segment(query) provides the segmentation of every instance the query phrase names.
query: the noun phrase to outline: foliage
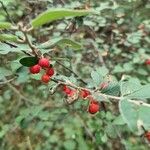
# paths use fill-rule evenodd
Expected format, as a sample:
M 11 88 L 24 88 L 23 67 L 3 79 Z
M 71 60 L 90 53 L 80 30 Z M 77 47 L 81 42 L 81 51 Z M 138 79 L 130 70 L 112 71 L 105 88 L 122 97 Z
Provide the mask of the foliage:
M 56 0 L 38 1 L 3 0 L 0 4 L 0 90 L 0 149 L 4 150 L 29 149 L 41 150 L 58 149 L 72 150 L 111 149 L 121 149 L 144 150 L 149 149 L 149 141 L 144 136 L 147 131 L 150 131 L 150 121 L 149 117 L 150 111 L 150 79 L 149 75 L 150 71 L 150 66 L 144 62 L 150 59 L 150 55 L 149 44 L 150 40 L 149 33 L 150 29 L 149 10 L 150 5 L 148 0 L 129 0 L 125 1 L 101 0 L 86 1 Z M 49 59 L 51 65 L 54 69 L 55 73 L 47 84 L 41 82 L 41 77 L 45 72 L 45 68 L 41 69 L 40 73 L 32 75 L 29 71 L 29 67 L 36 65 L 41 57 Z M 87 110 L 90 105 L 91 98 L 97 101 L 100 106 L 100 111 L 92 116 Z M 69 94 L 61 88 L 65 85 L 69 87 Z M 83 90 L 87 91 L 86 96 L 80 95 Z

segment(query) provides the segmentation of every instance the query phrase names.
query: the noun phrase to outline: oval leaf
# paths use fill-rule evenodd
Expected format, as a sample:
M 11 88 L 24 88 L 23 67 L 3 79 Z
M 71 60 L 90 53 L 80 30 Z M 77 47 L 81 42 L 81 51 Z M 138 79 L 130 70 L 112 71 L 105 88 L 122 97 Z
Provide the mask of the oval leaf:
M 134 132 L 137 131 L 137 119 L 138 121 L 137 107 L 135 107 L 135 105 L 127 100 L 128 99 L 122 99 L 124 100 L 120 100 L 119 103 L 119 110 L 123 118 L 123 119 L 128 126 L 131 130 L 132 131 Z
M 80 44 L 72 40 L 68 39 L 62 39 L 60 40 L 55 44 L 58 45 L 62 47 L 63 47 L 67 46 L 72 48 L 76 50 L 83 48 L 82 47 Z
M 150 84 L 145 85 L 141 86 L 141 88 L 140 88 L 136 91 L 135 91 L 127 96 L 127 98 L 134 99 L 145 99 L 150 98 Z
M 0 41 L 6 41 L 17 42 L 18 40 L 17 36 L 10 34 L 0 34 Z
M 19 61 L 23 66 L 30 67 L 36 65 L 38 62 L 38 58 L 36 57 L 25 57 L 23 58 L 19 60 L 21 61 Z
M 149 130 L 150 128 L 150 118 L 149 120 L 150 112 L 150 106 L 146 105 L 145 106 L 143 105 L 138 105 L 134 103 L 132 103 L 132 100 L 126 99 L 122 99 L 119 103 L 119 109 L 124 121 L 125 121 L 126 124 L 127 122 L 128 127 L 134 132 L 139 130 L 140 129 L 139 126 L 140 125 L 143 125 L 146 130 Z M 139 123 L 140 121 L 140 124 Z
M 86 10 L 77 10 L 61 9 L 52 9 L 54 10 L 49 10 L 43 13 L 38 16 L 34 20 L 33 19 L 31 23 L 34 28 L 37 27 L 38 27 L 46 23 L 48 23 L 56 20 L 61 19 L 65 17 L 72 17 L 83 16 L 88 14 L 92 11 Z
M 0 22 L 0 29 L 10 29 L 12 25 L 10 24 L 12 23 L 6 22 Z
M 78 50 L 82 48 L 81 44 L 80 44 L 77 42 L 70 39 L 69 39 L 55 38 L 57 39 L 53 39 L 42 44 L 39 48 L 46 48 L 44 49 L 49 48 L 50 48 L 57 45 L 58 46 L 63 47 L 61 48 L 70 47 L 73 49 Z

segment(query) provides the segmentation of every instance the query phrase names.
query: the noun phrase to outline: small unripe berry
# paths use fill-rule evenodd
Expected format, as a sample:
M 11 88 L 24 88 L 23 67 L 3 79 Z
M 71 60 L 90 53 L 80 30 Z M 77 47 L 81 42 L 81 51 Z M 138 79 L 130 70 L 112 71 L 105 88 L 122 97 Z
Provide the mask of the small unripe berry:
M 91 101 L 88 108 L 88 112 L 91 114 L 94 114 L 98 112 L 100 108 L 100 106 L 99 102 L 98 102 L 94 100 L 92 101 Z
M 145 62 L 146 65 L 150 65 L 150 59 L 147 59 Z
M 146 132 L 144 136 L 145 136 L 148 141 L 150 142 L 150 131 L 149 131 L 147 132 Z
M 35 74 L 39 73 L 41 68 L 38 64 L 36 65 L 35 65 L 29 68 L 30 72 L 30 73 Z
M 46 75 L 48 74 L 43 74 L 45 75 L 42 75 L 41 79 L 44 83 L 48 83 L 50 79 L 50 76 Z
M 54 70 L 51 66 L 51 68 L 48 68 L 46 74 L 50 76 L 50 77 L 54 75 Z
M 41 67 L 46 68 L 48 68 L 50 64 L 48 59 L 46 58 L 41 58 L 38 63 Z
M 85 98 L 90 95 L 90 92 L 87 90 L 81 90 L 80 93 L 81 98 Z
M 108 83 L 106 82 L 104 82 L 100 84 L 100 89 L 106 89 L 108 87 Z

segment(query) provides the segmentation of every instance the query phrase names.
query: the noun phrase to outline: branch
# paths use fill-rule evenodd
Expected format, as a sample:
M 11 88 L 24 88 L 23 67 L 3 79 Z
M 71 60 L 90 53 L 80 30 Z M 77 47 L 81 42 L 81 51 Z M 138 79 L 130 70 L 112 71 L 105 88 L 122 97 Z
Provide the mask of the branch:
M 134 100 L 128 100 L 128 101 L 137 105 L 150 107 L 150 104 L 145 103 L 142 101 L 136 100 L 138 101 Z
M 29 150 L 33 150 L 31 143 L 30 138 L 31 137 L 27 136 L 27 143 Z
M 20 31 L 22 31 L 22 33 L 23 33 L 25 37 L 24 42 L 26 42 L 28 44 L 32 51 L 35 56 L 39 58 L 41 57 L 39 53 L 38 52 L 37 47 L 36 49 L 35 45 L 33 45 L 29 38 L 27 34 L 28 31 L 25 26 L 23 29 L 23 25 L 21 23 L 17 26 L 19 26 Z
M 39 57 L 38 51 L 37 50 L 35 46 L 33 45 L 32 44 L 28 37 L 27 33 L 24 31 L 23 34 L 24 32 L 25 40 L 31 49 L 34 55 L 38 57 Z
M 90 91 L 91 94 L 94 94 L 95 92 L 95 90 L 88 89 L 83 87 L 78 86 L 73 83 L 69 81 L 57 80 L 59 79 L 52 78 L 51 80 L 55 82 L 55 83 L 59 83 L 61 85 L 66 85 L 78 90 L 85 90 Z M 122 97 L 116 96 L 104 94 L 105 93 L 100 93 L 100 91 L 98 92 L 97 90 L 97 93 L 98 95 L 103 97 L 106 98 L 110 99 L 111 100 L 116 100 L 118 102 L 122 99 L 124 98 Z M 132 103 L 136 104 L 137 105 L 141 105 L 150 107 L 150 104 L 145 103 L 142 101 L 137 100 L 139 101 L 136 100 L 127 100 L 130 101 Z
M 6 84 L 11 82 L 17 77 L 14 77 L 14 78 L 0 82 L 0 85 Z

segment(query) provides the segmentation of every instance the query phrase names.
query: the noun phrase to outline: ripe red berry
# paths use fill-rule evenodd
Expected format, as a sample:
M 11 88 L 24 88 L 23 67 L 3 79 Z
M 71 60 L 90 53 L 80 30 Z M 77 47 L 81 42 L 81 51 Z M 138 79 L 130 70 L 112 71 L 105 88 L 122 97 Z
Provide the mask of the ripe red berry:
M 39 73 L 41 68 L 38 64 L 36 65 L 35 65 L 29 68 L 30 72 L 30 73 L 35 74 Z
M 81 90 L 80 93 L 81 98 L 85 98 L 90 95 L 90 92 L 87 90 Z
M 72 91 L 68 86 L 64 85 L 63 90 L 68 96 L 71 92 Z
M 146 65 L 150 65 L 150 59 L 147 59 L 145 62 Z
M 45 75 L 42 75 L 41 79 L 44 83 L 48 83 L 50 79 L 50 76 L 46 75 L 48 74 L 43 74 Z
M 150 142 L 150 131 L 149 131 L 147 132 L 146 132 L 144 136 L 145 136 L 148 141 Z
M 54 75 L 54 70 L 51 66 L 51 68 L 48 68 L 46 74 L 50 76 L 50 77 Z
M 46 68 L 48 68 L 50 64 L 48 59 L 46 58 L 41 58 L 38 63 L 41 67 Z
M 99 102 L 98 102 L 94 100 L 92 101 L 91 101 L 88 108 L 88 112 L 91 114 L 94 114 L 98 112 L 100 108 L 100 106 Z
M 68 96 L 71 97 L 75 95 L 76 94 L 76 90 L 71 89 L 70 95 L 69 93 Z

